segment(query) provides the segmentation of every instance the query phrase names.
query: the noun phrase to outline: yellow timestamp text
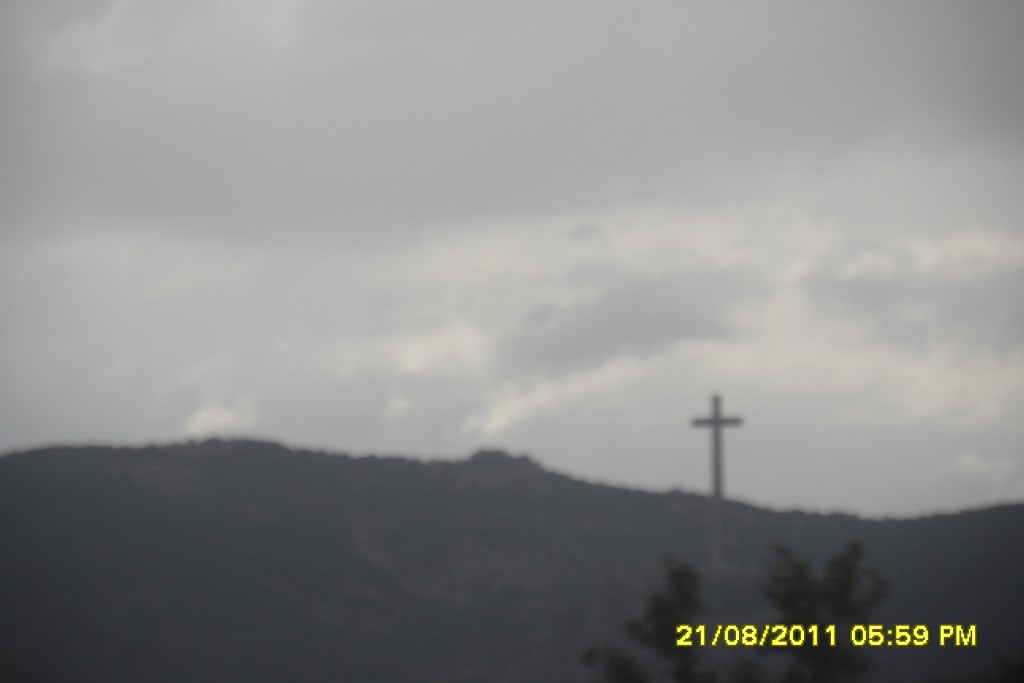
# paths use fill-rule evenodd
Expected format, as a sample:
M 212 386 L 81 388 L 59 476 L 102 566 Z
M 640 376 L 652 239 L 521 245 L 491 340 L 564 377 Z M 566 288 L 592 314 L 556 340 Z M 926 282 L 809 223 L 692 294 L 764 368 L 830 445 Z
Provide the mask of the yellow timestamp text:
M 803 647 L 835 647 L 840 644 L 856 647 L 923 647 L 933 644 L 943 647 L 975 647 L 977 643 L 977 624 L 941 624 L 934 628 L 924 624 L 855 624 L 841 627 L 834 624 L 720 624 L 712 627 L 704 624 L 677 624 L 676 629 L 676 647 L 757 647 L 780 648 Z M 933 631 L 938 633 L 937 639 L 932 638 Z

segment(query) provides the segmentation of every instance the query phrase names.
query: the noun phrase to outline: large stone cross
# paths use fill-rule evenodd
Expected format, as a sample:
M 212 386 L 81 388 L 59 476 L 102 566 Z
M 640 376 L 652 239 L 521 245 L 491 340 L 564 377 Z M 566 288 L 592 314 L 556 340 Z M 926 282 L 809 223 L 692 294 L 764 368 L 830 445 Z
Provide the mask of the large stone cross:
M 723 496 L 722 429 L 731 426 L 741 426 L 742 420 L 737 417 L 724 417 L 721 413 L 720 398 L 717 394 L 712 399 L 712 413 L 710 418 L 697 418 L 692 421 L 693 427 L 710 427 L 712 432 L 713 484 L 711 542 L 708 570 L 713 574 L 721 572 L 726 565 L 725 560 L 726 549 L 724 523 Z
M 692 423 L 693 427 L 711 427 L 712 431 L 713 484 L 713 490 L 714 498 L 718 501 L 723 499 L 722 444 L 721 432 L 723 427 L 743 425 L 740 417 L 723 417 L 720 408 L 720 397 L 716 394 L 712 399 L 712 414 L 710 418 L 701 418 L 693 419 Z

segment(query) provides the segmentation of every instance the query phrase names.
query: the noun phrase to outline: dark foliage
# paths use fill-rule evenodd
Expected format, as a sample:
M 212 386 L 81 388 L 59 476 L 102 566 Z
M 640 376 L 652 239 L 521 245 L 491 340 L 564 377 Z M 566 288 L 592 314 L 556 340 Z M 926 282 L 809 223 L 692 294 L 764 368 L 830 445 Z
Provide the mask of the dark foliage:
M 648 650 L 666 667 L 669 679 L 675 683 L 693 683 L 704 678 L 699 668 L 696 649 L 677 647 L 676 624 L 693 622 L 703 609 L 698 597 L 699 574 L 692 566 L 681 564 L 671 558 L 666 558 L 664 572 L 665 587 L 649 596 L 643 616 L 626 622 L 625 630 L 634 641 Z M 588 663 L 601 665 L 603 676 L 600 683 L 629 683 L 633 681 L 640 683 L 649 680 L 636 658 L 609 645 L 596 655 L 594 650 L 588 651 L 586 659 Z
M 886 594 L 886 583 L 878 573 L 861 565 L 865 550 L 859 541 L 852 541 L 844 550 L 828 560 L 821 579 L 815 578 L 807 563 L 782 546 L 776 546 L 777 562 L 764 592 L 780 611 L 773 623 L 807 625 L 816 625 L 823 631 L 827 625 L 837 626 L 839 635 L 835 647 L 798 647 L 783 649 L 767 648 L 768 652 L 789 654 L 796 660 L 785 676 L 786 683 L 829 683 L 849 674 L 860 674 L 868 670 L 870 662 L 866 653 L 853 647 L 844 639 L 852 624 L 868 624 L 871 610 L 878 605 Z
M 669 664 L 671 680 L 677 683 L 689 683 L 697 679 L 698 673 L 696 649 L 676 647 L 676 625 L 680 623 L 692 623 L 702 611 L 702 605 L 698 598 L 699 575 L 696 570 L 671 559 L 665 559 L 665 581 L 668 590 L 657 592 L 650 596 L 643 617 L 626 622 L 626 630 L 637 642 L 646 647 Z

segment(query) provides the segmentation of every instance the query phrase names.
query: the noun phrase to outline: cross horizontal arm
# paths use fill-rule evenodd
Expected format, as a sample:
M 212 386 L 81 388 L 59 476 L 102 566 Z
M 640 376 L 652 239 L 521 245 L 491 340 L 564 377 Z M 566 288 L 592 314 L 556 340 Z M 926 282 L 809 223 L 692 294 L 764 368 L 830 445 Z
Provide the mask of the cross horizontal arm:
M 742 425 L 742 418 L 704 418 L 700 419 L 694 419 L 692 422 L 693 426 L 713 426 L 717 425 L 724 426 L 738 426 Z

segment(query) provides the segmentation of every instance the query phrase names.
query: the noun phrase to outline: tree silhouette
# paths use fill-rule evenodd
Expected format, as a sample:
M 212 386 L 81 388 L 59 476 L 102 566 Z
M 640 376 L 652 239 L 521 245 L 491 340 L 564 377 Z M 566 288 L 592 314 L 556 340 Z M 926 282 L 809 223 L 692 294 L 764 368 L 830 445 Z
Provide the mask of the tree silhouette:
M 855 540 L 827 562 L 821 579 L 815 578 L 807 563 L 782 546 L 776 546 L 777 562 L 764 592 L 780 611 L 778 623 L 797 625 L 819 625 L 819 632 L 824 634 L 824 627 L 831 624 L 847 626 L 852 623 L 864 623 L 870 610 L 886 596 L 886 582 L 875 572 L 860 565 L 865 552 L 860 542 Z M 792 654 L 795 660 L 783 678 L 784 683 L 828 683 L 845 674 L 858 674 L 867 670 L 870 662 L 863 653 L 853 648 L 837 635 L 846 631 L 841 626 L 837 630 L 836 647 L 825 645 L 768 650 Z
M 701 576 L 693 567 L 665 558 L 665 578 L 667 589 L 651 594 L 642 617 L 628 621 L 625 625 L 625 631 L 633 640 L 666 663 L 671 681 L 675 683 L 691 683 L 714 680 L 711 673 L 699 669 L 696 648 L 676 646 L 676 624 L 690 622 L 704 608 L 696 595 Z M 602 678 L 597 679 L 597 683 L 646 683 L 649 679 L 636 658 L 613 647 L 606 647 L 600 650 L 590 649 L 585 656 L 585 661 L 600 667 Z
M 848 633 L 849 624 L 868 622 L 869 612 L 887 595 L 886 581 L 876 572 L 862 565 L 865 552 L 862 544 L 855 540 L 826 562 L 820 578 L 816 577 L 809 564 L 784 546 L 775 546 L 776 562 L 763 592 L 780 612 L 775 623 L 818 628 L 818 645 L 784 648 L 763 648 L 773 653 L 784 652 L 793 657 L 792 665 L 783 673 L 779 683 L 829 683 L 847 675 L 856 675 L 867 670 L 870 662 L 862 652 L 852 647 L 840 634 Z M 599 677 L 593 683 L 647 683 L 652 680 L 669 680 L 675 683 L 713 683 L 719 679 L 716 673 L 699 666 L 697 647 L 677 647 L 676 625 L 693 622 L 704 608 L 698 597 L 700 575 L 693 567 L 665 558 L 665 587 L 650 596 L 642 616 L 625 622 L 625 631 L 631 639 L 667 665 L 664 676 L 650 676 L 636 657 L 615 647 L 593 648 L 585 652 L 584 661 L 598 668 Z M 735 661 L 727 678 L 734 683 L 760 683 L 766 677 L 753 661 L 745 657 Z M 835 646 L 831 645 L 825 628 L 835 624 Z M 1014 663 L 1006 663 L 1003 669 L 1014 672 Z

